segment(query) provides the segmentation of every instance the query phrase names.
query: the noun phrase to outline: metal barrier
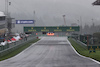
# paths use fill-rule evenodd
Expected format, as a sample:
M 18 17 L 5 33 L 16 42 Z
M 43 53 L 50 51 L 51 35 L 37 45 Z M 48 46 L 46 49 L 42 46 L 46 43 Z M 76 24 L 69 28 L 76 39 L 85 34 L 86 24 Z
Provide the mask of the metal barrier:
M 72 39 L 72 40 L 76 42 L 80 45 L 85 49 L 87 49 L 87 45 L 84 43 L 78 40 Z
M 5 55 L 11 52 L 24 45 L 24 44 L 29 42 L 33 40 L 34 39 L 35 41 L 36 37 L 37 36 L 30 36 L 28 37 L 26 38 L 28 39 L 23 38 L 22 40 L 17 41 L 10 44 L 7 44 L 3 46 L 0 46 L 0 57 Z

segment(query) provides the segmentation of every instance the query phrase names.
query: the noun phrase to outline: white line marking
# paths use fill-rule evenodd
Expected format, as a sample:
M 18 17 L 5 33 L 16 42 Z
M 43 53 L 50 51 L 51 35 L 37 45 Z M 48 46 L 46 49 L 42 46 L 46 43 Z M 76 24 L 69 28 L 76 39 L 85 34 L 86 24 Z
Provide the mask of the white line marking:
M 67 37 L 67 40 L 70 45 L 75 52 L 75 53 L 81 57 L 91 60 L 99 64 L 100 64 L 100 62 L 88 57 L 83 56 L 78 53 L 71 44 L 68 39 Z
M 38 42 L 44 39 L 45 38 L 40 38 L 40 40 L 35 43 L 31 44 L 34 45 L 38 43 Z
M 31 46 L 36 44 L 40 41 L 44 39 L 45 38 L 41 38 L 40 40 L 35 43 L 32 44 L 32 45 L 28 47 L 24 50 L 16 55 L 12 57 L 2 61 L 0 61 L 1 62 L 8 60 L 10 60 L 17 57 L 18 56 L 20 56 L 23 52 L 31 47 Z

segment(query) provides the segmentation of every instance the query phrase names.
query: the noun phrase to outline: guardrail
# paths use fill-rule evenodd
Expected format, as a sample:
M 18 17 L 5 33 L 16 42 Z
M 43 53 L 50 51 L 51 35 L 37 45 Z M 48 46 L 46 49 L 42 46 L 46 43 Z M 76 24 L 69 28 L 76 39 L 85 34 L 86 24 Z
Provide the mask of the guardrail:
M 3 46 L 0 46 L 0 57 L 1 57 L 11 52 L 24 45 L 24 44 L 29 42 L 33 40 L 34 39 L 35 41 L 36 37 L 37 36 L 30 36 L 26 38 L 28 39 L 26 40 L 25 38 L 21 40 L 11 43 L 12 44 L 7 44 Z
M 85 46 L 88 46 L 86 44 L 78 40 L 77 41 L 77 42 Z
M 83 47 L 85 49 L 87 49 L 87 45 L 82 42 L 78 40 L 73 39 L 73 40 Z

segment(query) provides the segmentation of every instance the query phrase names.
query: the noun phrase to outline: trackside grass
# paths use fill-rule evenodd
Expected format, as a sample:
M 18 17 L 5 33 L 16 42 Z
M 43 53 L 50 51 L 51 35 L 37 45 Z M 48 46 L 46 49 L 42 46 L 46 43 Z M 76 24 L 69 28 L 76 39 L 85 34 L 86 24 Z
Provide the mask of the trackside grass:
M 89 50 L 88 50 L 76 42 L 70 38 L 68 39 L 77 52 L 82 55 L 88 57 L 92 58 L 100 62 L 100 50 L 95 52 L 96 53 L 89 53 Z
M 33 44 L 31 43 L 34 43 L 38 41 L 40 39 L 35 39 L 37 40 L 33 40 L 25 44 L 19 48 L 8 54 L 2 57 L 0 57 L 0 61 L 10 58 L 18 54 L 31 45 Z

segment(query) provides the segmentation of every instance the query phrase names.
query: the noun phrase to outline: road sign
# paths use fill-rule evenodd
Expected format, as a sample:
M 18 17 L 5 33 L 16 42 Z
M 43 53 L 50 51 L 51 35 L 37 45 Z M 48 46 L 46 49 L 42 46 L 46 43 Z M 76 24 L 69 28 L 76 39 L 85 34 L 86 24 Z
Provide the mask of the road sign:
M 47 27 L 24 27 L 24 32 L 68 32 L 79 31 L 80 29 L 80 27 L 78 26 L 54 26 L 50 27 L 51 26 Z
M 92 46 L 88 46 L 88 50 L 100 50 L 100 46 L 94 46 L 90 45 Z
M 34 24 L 34 20 L 16 20 L 16 24 Z

